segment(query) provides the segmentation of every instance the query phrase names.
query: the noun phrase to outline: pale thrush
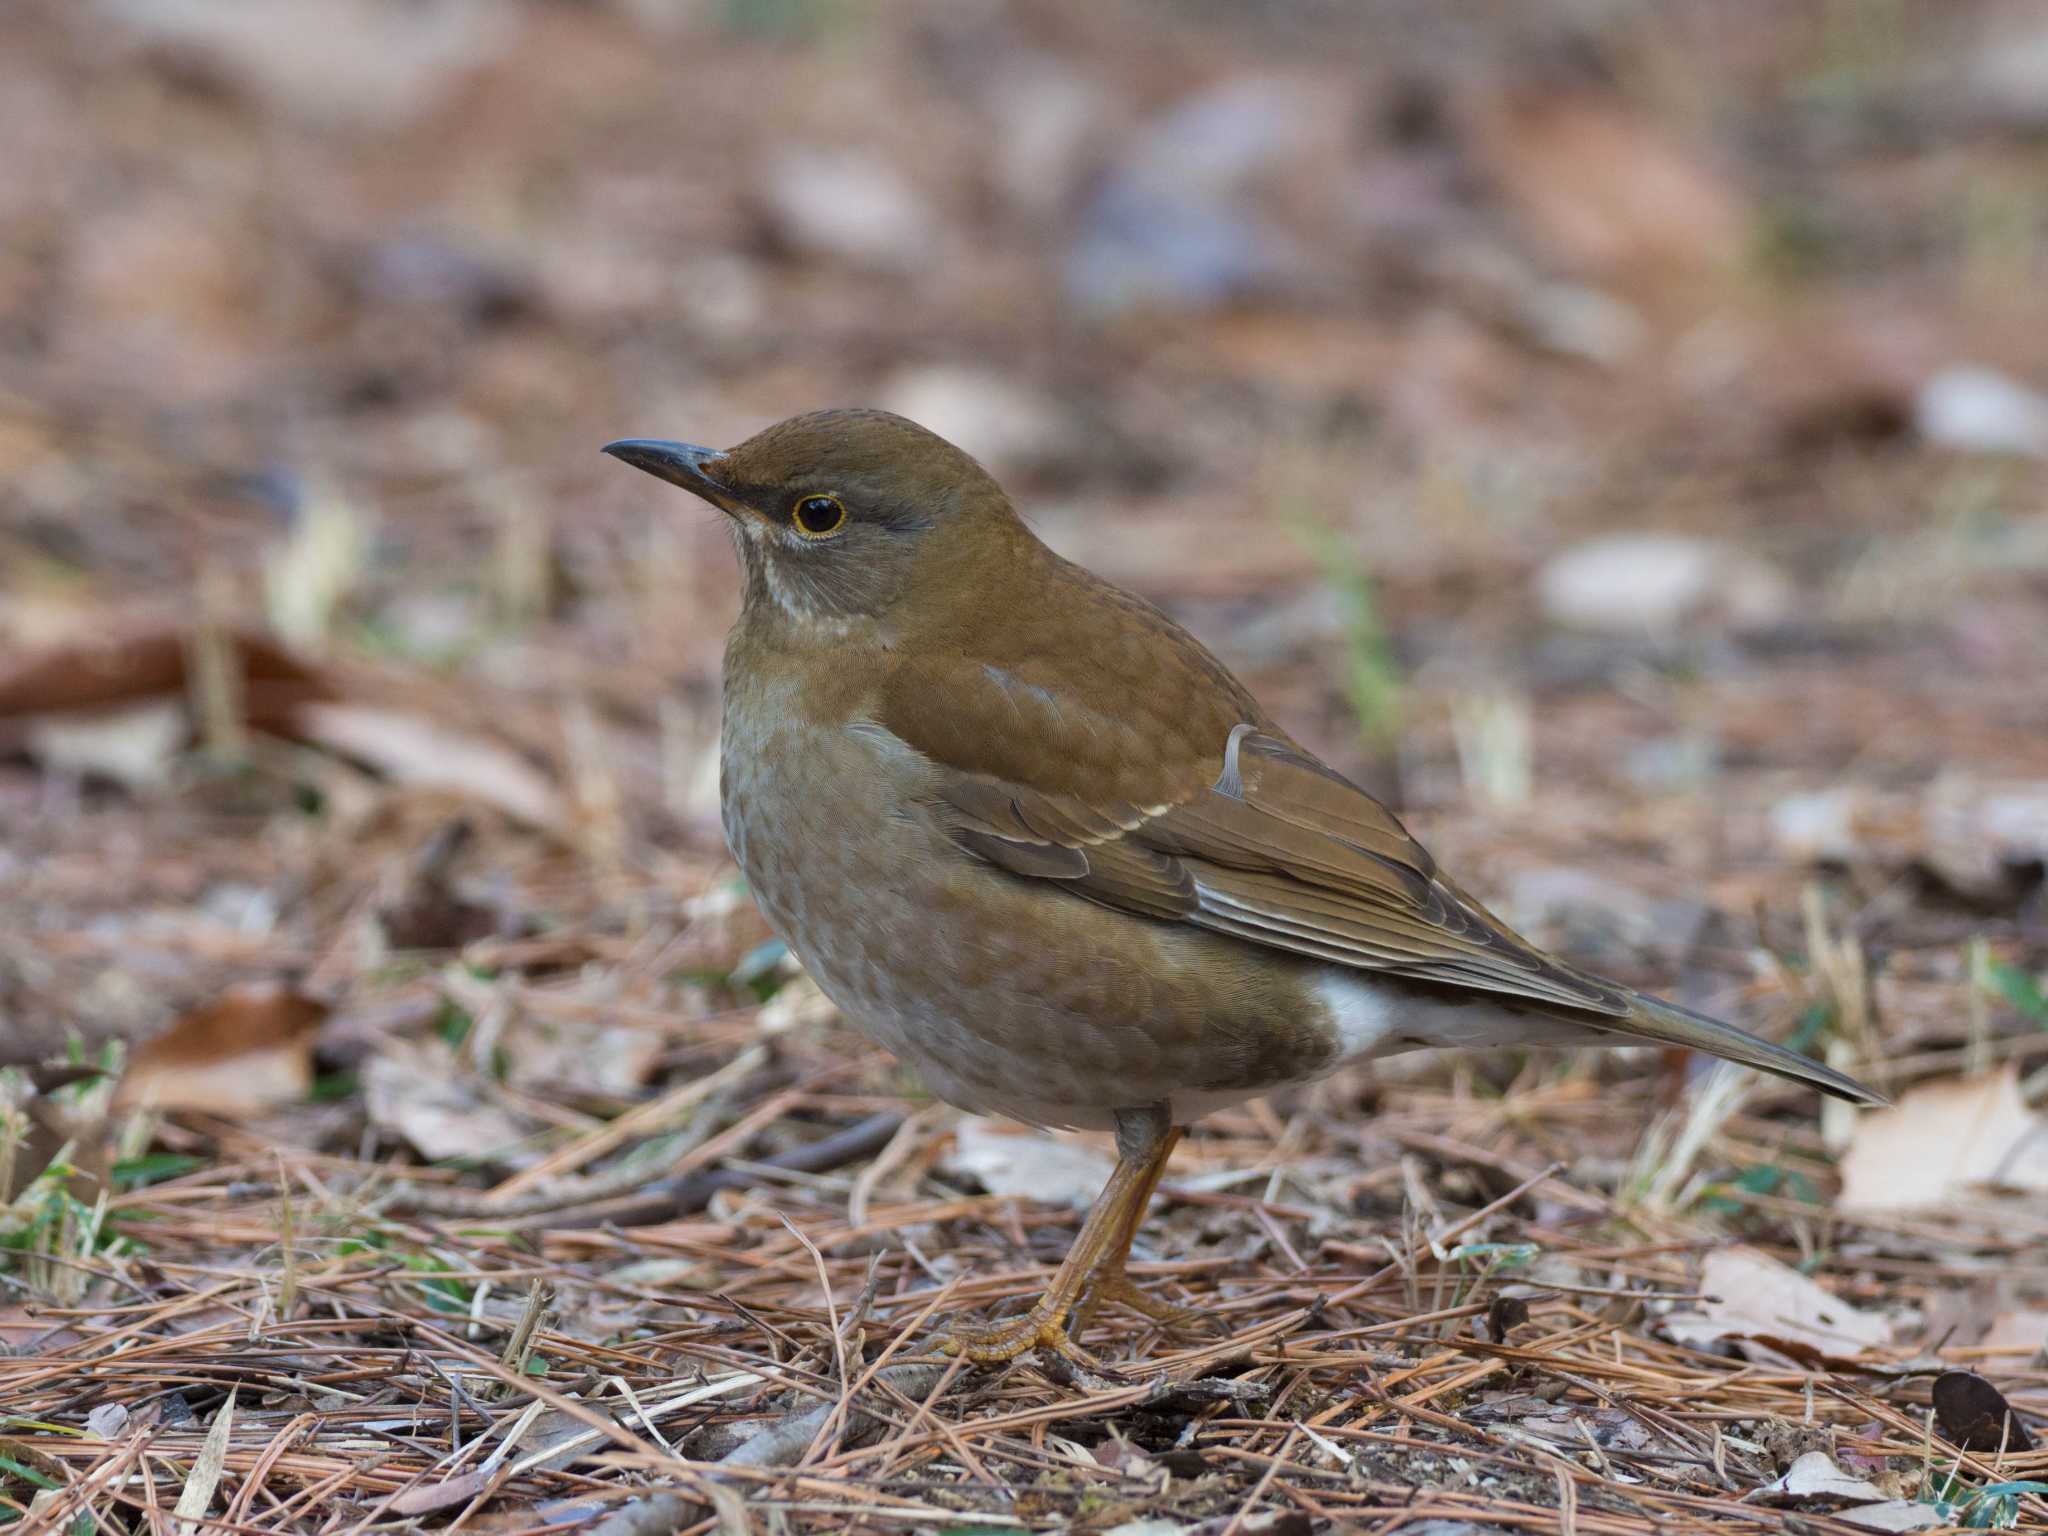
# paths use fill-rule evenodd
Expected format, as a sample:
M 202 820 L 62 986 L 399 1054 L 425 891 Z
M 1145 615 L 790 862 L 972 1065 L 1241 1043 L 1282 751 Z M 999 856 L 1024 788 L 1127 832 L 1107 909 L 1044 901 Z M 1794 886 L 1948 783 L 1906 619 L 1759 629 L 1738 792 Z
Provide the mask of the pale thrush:
M 1156 608 L 1056 555 L 1025 526 L 996 482 L 966 453 L 901 417 L 843 409 L 793 417 L 724 452 L 670 441 L 622 440 L 604 451 L 701 497 L 728 515 L 743 573 L 743 608 L 725 651 L 721 766 L 724 831 L 762 909 L 836 1006 L 955 1105 L 1044 1125 L 1114 1130 L 1120 1163 L 1046 1294 L 1020 1319 L 954 1337 L 974 1359 L 1004 1360 L 1038 1344 L 1069 1351 L 1068 1318 L 1114 1299 L 1157 1313 L 1123 1276 L 1131 1239 L 1181 1128 L 1202 1114 L 1360 1060 L 1417 1048 L 1660 1043 L 1699 1049 L 1868 1103 L 1877 1097 L 1846 1076 L 1761 1038 L 1582 972 L 1522 939 L 1455 884 L 1384 806 L 1294 742 L 1216 658 Z

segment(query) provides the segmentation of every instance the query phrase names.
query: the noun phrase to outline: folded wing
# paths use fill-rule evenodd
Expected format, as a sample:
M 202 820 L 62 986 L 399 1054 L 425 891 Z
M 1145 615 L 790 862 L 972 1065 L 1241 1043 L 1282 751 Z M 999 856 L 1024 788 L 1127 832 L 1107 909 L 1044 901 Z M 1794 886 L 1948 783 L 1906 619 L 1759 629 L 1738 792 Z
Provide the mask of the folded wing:
M 1516 999 L 1624 1035 L 1698 1048 L 1866 1101 L 1877 1097 L 1841 1074 L 1747 1033 L 1575 970 L 1535 949 L 1439 871 L 1433 858 L 1380 802 L 1261 721 L 1180 720 L 1148 737 L 1144 749 L 1116 753 L 1092 786 L 1087 764 L 1106 761 L 1097 733 L 1128 728 L 1121 711 L 1089 709 L 1085 691 L 1005 686 L 1006 675 L 988 668 L 987 730 L 959 707 L 975 691 L 948 687 L 944 730 L 920 731 L 925 689 L 889 701 L 880 720 L 862 725 L 925 760 L 939 815 L 962 850 L 1016 876 L 1052 882 L 1076 897 L 1151 919 L 1184 923 L 1246 942 L 1342 966 Z M 964 736 L 975 743 L 972 753 L 944 750 Z M 1257 707 L 1240 693 L 1235 702 L 1249 713 Z

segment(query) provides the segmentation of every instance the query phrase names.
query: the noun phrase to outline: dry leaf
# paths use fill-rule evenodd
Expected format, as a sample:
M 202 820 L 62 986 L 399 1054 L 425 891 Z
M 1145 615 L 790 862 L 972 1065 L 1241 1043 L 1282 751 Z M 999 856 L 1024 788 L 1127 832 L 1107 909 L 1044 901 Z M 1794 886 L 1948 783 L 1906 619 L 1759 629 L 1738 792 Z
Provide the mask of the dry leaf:
M 1089 1205 L 1099 1193 L 1113 1168 L 1110 1160 L 1086 1144 L 1042 1131 L 1022 1129 L 1005 1122 L 978 1117 L 965 1117 L 956 1131 L 954 1147 L 941 1166 L 949 1173 L 974 1177 L 993 1195 L 1025 1195 L 1048 1204 Z
M 28 1356 L 47 1353 L 68 1348 L 80 1340 L 80 1334 L 45 1317 L 28 1307 L 17 1305 L 0 1308 L 0 1355 Z
M 654 1493 L 619 1505 L 589 1528 L 588 1536 L 671 1536 L 693 1523 L 698 1508 L 674 1493 Z
M 196 650 L 193 633 L 168 626 L 141 628 L 105 624 L 99 633 L 37 648 L 10 664 L 0 663 L 0 752 L 20 749 L 50 769 L 99 775 L 134 788 L 161 782 L 173 757 L 193 736 L 190 665 Z M 236 674 L 228 696 L 237 702 L 242 724 L 278 734 L 290 734 L 299 706 L 330 691 L 326 679 L 271 640 L 254 632 L 230 631 L 221 637 Z
M 1983 1076 L 1925 1084 L 1908 1091 L 1894 1106 L 1860 1115 L 1841 1167 L 1843 1186 L 1838 1205 L 1843 1211 L 1870 1212 L 1926 1209 L 1950 1202 L 1972 1186 L 1991 1185 L 2048 1192 L 2048 1122 L 2027 1109 L 2013 1066 Z
M 599 1095 L 623 1098 L 639 1093 L 661 1060 L 665 1041 L 653 1027 L 629 1024 L 602 1024 L 589 1020 L 559 1019 L 544 1020 L 522 1013 L 508 1025 L 500 1042 L 507 1063 L 506 1082 L 517 1089 L 557 1094 Z
M 388 947 L 399 950 L 457 949 L 474 940 L 494 934 L 501 928 L 499 913 L 487 906 L 465 899 L 452 883 L 451 873 L 475 835 L 469 820 L 453 816 L 437 826 L 403 868 L 392 896 L 379 904 L 375 915 Z
M 1607 535 L 1574 543 L 1548 559 L 1536 574 L 1536 592 L 1546 618 L 1565 627 L 1630 635 L 1667 633 L 1708 617 L 1738 627 L 1764 627 L 1781 620 L 1792 608 L 1797 594 L 1788 576 L 1759 557 L 1728 543 L 1671 534 L 1633 532 Z
M 563 1470 L 596 1450 L 609 1448 L 610 1443 L 604 1432 L 565 1410 L 550 1408 L 543 1412 L 520 1440 L 520 1453 L 514 1467 L 525 1472 L 542 1472 Z M 612 1415 L 592 1404 L 594 1411 L 608 1418 Z
M 1824 1451 L 1814 1450 L 1801 1455 L 1781 1477 L 1760 1490 L 1764 1494 L 1796 1499 L 1826 1498 L 1854 1502 L 1876 1502 L 1885 1499 L 1885 1493 L 1873 1483 L 1843 1472 Z
M 2029 1452 L 2035 1447 L 2032 1437 L 2000 1391 L 1987 1379 L 1968 1371 L 1948 1371 L 1937 1377 L 1932 1387 L 1932 1400 L 1942 1433 L 1951 1443 L 1976 1452 Z
M 1869 1530 L 1888 1533 L 1917 1531 L 1939 1527 L 1945 1523 L 1941 1512 L 1930 1505 L 1913 1500 L 1893 1499 L 1877 1503 L 1858 1506 L 1838 1511 L 1835 1519 Z
M 297 717 L 301 735 L 332 752 L 358 760 L 399 784 L 441 789 L 494 807 L 531 826 L 559 831 L 570 821 L 565 799 L 552 779 L 506 745 L 451 728 L 417 715 L 369 705 L 324 702 L 308 704 Z
M 169 626 L 140 629 L 103 625 L 99 631 L 71 642 L 43 647 L 0 667 L 0 720 L 108 710 L 186 694 L 192 634 Z M 327 696 L 331 688 L 320 673 L 269 638 L 250 631 L 232 631 L 225 637 L 241 667 L 245 711 L 250 724 L 267 729 L 285 729 L 300 701 Z
M 779 1035 L 795 1029 L 826 1025 L 838 1016 L 836 1007 L 809 976 L 803 975 L 786 982 L 760 1009 L 755 1023 L 764 1036 Z
M 340 132 L 400 128 L 429 112 L 468 76 L 514 44 L 522 20 L 518 12 L 477 0 L 424 6 L 366 7 L 343 0 L 277 0 L 247 9 L 214 5 L 204 0 L 101 0 L 100 22 L 113 35 L 131 34 L 259 96 L 278 117 Z
M 1891 1342 L 1891 1326 L 1882 1318 L 1857 1310 L 1795 1270 L 1759 1250 L 1741 1245 L 1711 1252 L 1704 1265 L 1699 1289 L 1717 1299 L 1704 1303 L 1699 1312 L 1674 1312 L 1664 1319 L 1664 1332 L 1680 1344 L 1699 1345 L 1730 1337 L 1743 1345 L 1746 1354 L 1772 1357 L 1805 1350 L 1829 1357 L 1851 1355 Z
M 2019 1310 L 1997 1316 L 1978 1347 L 1986 1351 L 2024 1352 L 2030 1356 L 2038 1356 L 2048 1352 L 2048 1310 Z
M 367 1112 L 373 1125 L 400 1136 L 427 1159 L 494 1157 L 525 1139 L 527 1129 L 506 1110 L 486 1100 L 472 1074 L 455 1063 L 449 1050 L 441 1042 L 392 1042 L 366 1065 L 363 1076 Z
M 467 1503 L 486 1488 L 497 1474 L 496 1468 L 481 1468 L 457 1475 L 436 1483 L 414 1487 L 394 1497 L 387 1507 L 390 1514 L 403 1518 L 417 1517 Z
M 232 1431 L 237 1389 L 231 1388 L 227 1400 L 218 1411 L 178 1499 L 174 1513 L 179 1520 L 182 1536 L 195 1536 L 204 1528 L 201 1518 L 207 1513 L 224 1470 Z
M 1530 1306 L 1526 1297 L 1502 1294 L 1496 1296 L 1488 1309 L 1485 1324 L 1489 1338 L 1496 1344 L 1504 1343 L 1513 1328 L 1528 1321 L 1530 1317 Z
M 1925 860 L 1932 869 L 1957 890 L 1993 894 L 2003 891 L 2014 872 L 2048 861 L 2048 784 L 2038 780 L 1992 780 L 1951 772 L 1940 775 L 1927 791 L 1924 808 Z
M 1942 1524 L 1939 1513 L 1930 1506 L 1889 1496 L 1878 1484 L 1843 1471 L 1824 1451 L 1814 1450 L 1799 1456 L 1781 1477 L 1757 1492 L 1768 1503 L 1848 1505 L 1835 1513 L 1837 1518 L 1877 1531 L 1912 1531 Z
M 322 1003 L 283 987 L 253 986 L 232 989 L 216 1001 L 186 1014 L 169 1028 L 136 1046 L 113 1101 L 117 1110 L 141 1105 L 192 1110 L 233 1117 L 304 1099 L 312 1086 L 314 1044 L 329 1009 Z
M 121 708 L 73 715 L 31 717 L 23 728 L 26 753 L 48 772 L 106 779 L 135 790 L 163 784 L 174 761 L 191 736 L 190 720 L 181 700 L 166 698 Z
M 2048 785 L 2037 779 L 1992 779 L 1945 771 L 1923 793 L 1886 793 L 1860 783 L 1789 796 L 1772 809 L 1772 831 L 1782 854 L 1807 862 L 1871 862 L 1886 868 L 1923 867 L 1955 891 L 1986 898 L 2008 897 L 2014 875 L 2048 859 Z
M 1521 1418 L 1520 1427 L 1556 1444 L 1583 1447 L 1590 1436 L 1594 1444 L 1605 1450 L 1639 1451 L 1649 1448 L 1653 1442 L 1652 1432 L 1631 1413 L 1605 1408 L 1591 1413 L 1575 1408 L 1554 1408 L 1548 1412 Z
M 1503 193 L 1515 204 L 1537 237 L 1565 262 L 1578 269 L 1604 275 L 1687 279 L 1735 269 L 1746 253 L 1753 221 L 1744 201 L 1727 181 L 1621 102 L 1588 92 L 1525 92 L 1500 96 L 1482 120 L 1479 147 Z

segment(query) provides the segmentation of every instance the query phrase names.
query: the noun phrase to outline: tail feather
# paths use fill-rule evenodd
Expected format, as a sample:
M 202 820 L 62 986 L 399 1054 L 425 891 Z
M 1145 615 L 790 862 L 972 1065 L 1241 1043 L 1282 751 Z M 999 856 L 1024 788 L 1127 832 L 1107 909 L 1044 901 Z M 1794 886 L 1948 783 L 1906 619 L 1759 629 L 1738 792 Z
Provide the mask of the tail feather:
M 1883 1105 L 1889 1100 L 1853 1079 L 1806 1056 L 1715 1019 L 1642 994 L 1632 994 L 1633 1011 L 1625 1019 L 1597 1021 L 1602 1031 L 1690 1048 L 1761 1069 L 1781 1077 L 1811 1085 L 1837 1097 L 1862 1104 Z

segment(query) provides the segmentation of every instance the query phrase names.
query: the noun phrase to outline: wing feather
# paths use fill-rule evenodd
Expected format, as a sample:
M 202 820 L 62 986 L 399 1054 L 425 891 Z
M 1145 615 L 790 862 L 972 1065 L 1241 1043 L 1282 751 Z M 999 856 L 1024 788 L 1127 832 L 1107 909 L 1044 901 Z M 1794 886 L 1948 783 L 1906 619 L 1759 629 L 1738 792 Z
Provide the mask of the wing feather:
M 1836 1071 L 1731 1027 L 1583 974 L 1538 951 L 1445 876 L 1390 810 L 1261 720 L 1249 695 L 1183 632 L 1168 627 L 1165 645 L 1138 658 L 1155 671 L 1181 669 L 1180 679 L 1110 670 L 1083 683 L 1052 668 L 1046 648 L 1030 648 L 1001 666 L 935 676 L 930 658 L 883 695 L 880 715 L 852 727 L 914 760 L 928 805 L 965 855 L 1103 906 L 1331 964 L 1499 996 L 1566 1013 L 1616 1036 L 1687 1044 L 1869 1102 L 1877 1097 Z
M 901 707 L 859 729 L 881 733 L 926 761 L 934 804 L 962 850 L 1020 877 L 1052 881 L 1073 895 L 1149 918 L 1186 923 L 1247 942 L 1345 966 L 1466 987 L 1617 1017 L 1629 1011 L 1623 993 L 1567 970 L 1535 950 L 1440 875 L 1434 860 L 1385 806 L 1290 741 L 1252 721 L 1214 730 L 1207 746 L 1161 756 L 1154 782 L 1136 783 L 1128 755 L 1105 767 L 1094 795 L 1084 765 L 1100 753 L 1091 713 L 1055 690 L 986 686 L 989 733 L 976 739 L 971 767 L 947 762 L 944 747 L 963 740 L 962 700 L 978 697 L 971 673 L 947 696 L 951 717 L 935 740 L 919 741 L 917 708 Z M 1057 772 L 1003 760 L 999 743 L 1017 731 L 1020 710 L 1031 749 L 1057 761 Z M 1143 806 L 1129 796 L 1133 787 L 1152 793 Z

